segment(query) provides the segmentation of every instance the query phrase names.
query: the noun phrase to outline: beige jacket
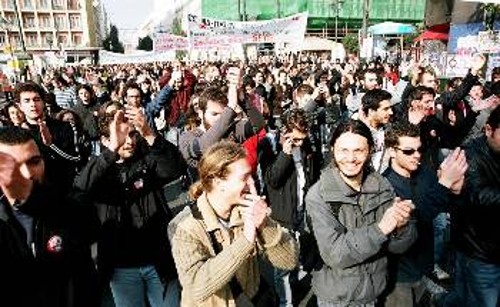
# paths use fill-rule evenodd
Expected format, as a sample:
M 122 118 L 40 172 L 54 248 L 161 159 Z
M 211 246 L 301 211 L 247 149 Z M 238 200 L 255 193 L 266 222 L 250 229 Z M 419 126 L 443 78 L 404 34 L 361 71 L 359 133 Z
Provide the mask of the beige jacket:
M 173 255 L 182 287 L 182 293 L 181 306 L 241 306 L 240 301 L 241 296 L 251 298 L 255 295 L 259 287 L 260 277 L 257 253 L 263 253 L 275 267 L 290 270 L 296 267 L 298 259 L 297 244 L 291 235 L 269 217 L 263 230 L 258 232 L 258 242 L 254 244 L 249 242 L 243 235 L 243 223 L 238 207 L 234 208 L 231 213 L 229 223 L 229 230 L 222 226 L 212 208 L 207 202 L 205 193 L 197 200 L 197 207 L 202 218 L 195 218 L 189 208 L 185 208 L 169 225 L 169 235 L 171 242 Z M 229 283 L 235 275 L 244 292 L 236 302 L 232 295 Z M 224 249 L 216 255 L 211 242 L 209 232 L 214 232 L 214 236 Z

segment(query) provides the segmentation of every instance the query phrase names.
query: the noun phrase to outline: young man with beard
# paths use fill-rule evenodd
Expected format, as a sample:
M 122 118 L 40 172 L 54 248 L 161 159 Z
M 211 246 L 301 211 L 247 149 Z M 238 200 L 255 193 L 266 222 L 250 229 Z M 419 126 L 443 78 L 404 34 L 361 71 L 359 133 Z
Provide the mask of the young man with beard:
M 361 86 L 360 88 L 357 88 L 355 77 L 353 74 L 347 72 L 346 77 L 347 81 L 343 87 L 343 94 L 348 111 L 348 117 L 356 116 L 362 107 L 362 98 L 366 92 L 371 90 L 380 89 L 382 81 L 382 78 L 378 74 L 376 70 L 372 69 L 367 69 L 359 75 Z
M 0 260 L 1 282 L 0 297 L 2 306 L 39 307 L 96 307 L 100 304 L 95 267 L 91 257 L 90 246 L 97 238 L 99 222 L 94 208 L 83 202 L 80 196 L 72 192 L 69 196 L 57 186 L 50 185 L 45 179 L 45 166 L 44 159 L 30 131 L 19 127 L 0 127 Z
M 312 287 L 318 299 L 318 306 L 374 306 L 377 298 L 385 289 L 388 270 L 387 259 L 389 253 L 404 253 L 416 239 L 416 229 L 411 217 L 413 206 L 410 200 L 403 200 L 396 197 L 389 182 L 370 167 L 370 154 L 374 145 L 371 133 L 368 127 L 360 121 L 348 120 L 337 127 L 332 136 L 331 145 L 333 154 L 332 163 L 322 174 L 318 182 L 311 187 L 306 197 L 306 207 L 322 261 L 319 270 L 313 272 Z
M 424 292 L 424 276 L 429 276 L 434 268 L 434 236 L 433 221 L 439 213 L 447 211 L 451 201 L 452 194 L 459 194 L 462 187 L 467 164 L 463 150 L 458 148 L 445 159 L 440 168 L 439 175 L 428 165 L 421 161 L 423 148 L 418 127 L 410 123 L 402 121 L 391 126 L 386 133 L 385 144 L 391 159 L 389 168 L 383 174 L 394 187 L 396 195 L 401 198 L 411 200 L 415 207 L 415 217 L 417 221 L 418 238 L 409 250 L 399 255 L 393 255 L 390 259 L 390 281 L 388 289 L 388 295 L 385 302 L 385 307 L 409 306 L 416 306 Z
M 388 161 L 387 156 L 385 153 L 384 138 L 386 125 L 389 123 L 393 114 L 391 101 L 392 95 L 387 91 L 379 89 L 374 89 L 366 92 L 362 99 L 362 107 L 360 119 L 370 128 L 374 142 L 374 146 L 371 158 L 372 164 L 376 171 L 383 172 L 387 166 Z
M 103 106 L 99 120 L 101 139 L 104 148 L 100 155 L 92 158 L 81 171 L 75 180 L 75 189 L 85 195 L 86 199 L 97 206 L 102 225 L 98 246 L 97 260 L 99 272 L 104 281 L 109 282 L 116 306 L 143 306 L 146 296 L 151 307 L 164 306 L 166 297 L 171 300 L 171 295 L 164 296 L 168 281 L 175 277 L 174 270 L 165 227 L 172 217 L 163 193 L 163 186 L 181 176 L 185 167 L 177 148 L 162 137 L 157 135 L 148 124 L 143 109 L 127 105 L 124 111 L 119 105 L 108 104 Z
M 179 144 L 179 148 L 188 165 L 190 175 L 192 182 L 196 181 L 197 175 L 196 169 L 203 153 L 210 146 L 223 139 L 229 139 L 234 141 L 240 143 L 252 136 L 266 125 L 265 120 L 261 113 L 255 108 L 247 97 L 238 97 L 238 93 L 240 82 L 240 71 L 236 68 L 230 68 L 228 72 L 228 94 L 224 93 L 221 89 L 213 87 L 207 88 L 201 95 L 199 99 L 199 116 L 202 122 L 200 126 L 196 129 L 184 132 L 180 137 Z M 241 118 L 241 107 L 245 108 L 244 112 L 249 118 Z M 241 98 L 244 100 L 240 105 L 238 101 Z

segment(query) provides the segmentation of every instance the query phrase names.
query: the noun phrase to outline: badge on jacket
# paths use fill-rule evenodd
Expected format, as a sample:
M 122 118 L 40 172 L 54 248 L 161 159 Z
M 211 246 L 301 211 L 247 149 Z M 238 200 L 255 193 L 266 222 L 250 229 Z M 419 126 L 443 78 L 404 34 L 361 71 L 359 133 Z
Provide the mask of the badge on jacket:
M 54 253 L 58 253 L 62 251 L 63 247 L 63 241 L 61 237 L 57 235 L 53 235 L 47 242 L 47 246 L 46 247 L 48 252 Z

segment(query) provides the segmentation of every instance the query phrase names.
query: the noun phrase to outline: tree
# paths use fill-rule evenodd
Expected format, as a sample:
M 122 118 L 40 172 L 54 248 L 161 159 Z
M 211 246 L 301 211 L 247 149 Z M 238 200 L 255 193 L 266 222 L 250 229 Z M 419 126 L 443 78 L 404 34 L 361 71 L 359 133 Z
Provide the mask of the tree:
M 342 44 L 343 44 L 346 51 L 346 52 L 350 53 L 354 53 L 354 54 L 359 52 L 359 48 L 360 44 L 359 44 L 357 36 L 353 34 L 348 34 L 342 38 Z
M 142 50 L 148 51 L 152 51 L 153 49 L 153 41 L 151 37 L 150 36 L 146 36 L 143 38 L 139 38 L 138 43 L 137 49 Z
M 122 43 L 119 39 L 119 33 L 117 28 L 115 25 L 111 25 L 109 33 L 103 41 L 103 48 L 108 51 L 119 53 L 124 53 L 124 47 Z

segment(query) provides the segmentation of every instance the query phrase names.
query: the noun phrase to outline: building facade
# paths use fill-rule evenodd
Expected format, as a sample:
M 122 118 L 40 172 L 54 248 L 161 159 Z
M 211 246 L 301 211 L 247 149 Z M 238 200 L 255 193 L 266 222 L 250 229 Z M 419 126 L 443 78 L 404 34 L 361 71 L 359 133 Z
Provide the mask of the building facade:
M 75 62 L 82 58 L 95 55 L 105 35 L 102 31 L 107 29 L 107 17 L 102 4 L 99 0 L 0 0 L 0 15 L 3 21 L 0 27 L 0 45 L 14 53 L 27 53 L 31 55 L 39 55 L 48 52 L 52 52 L 65 57 L 68 62 Z
M 336 28 L 340 37 L 349 32 L 354 32 L 361 28 L 363 16 L 363 0 L 236 0 L 200 0 L 202 16 L 230 20 L 265 20 L 288 16 L 300 12 L 308 11 L 309 15 L 307 33 L 312 34 L 321 34 L 333 39 Z M 369 19 L 370 25 L 386 21 L 413 23 L 420 23 L 424 19 L 426 0 L 370 0 Z

